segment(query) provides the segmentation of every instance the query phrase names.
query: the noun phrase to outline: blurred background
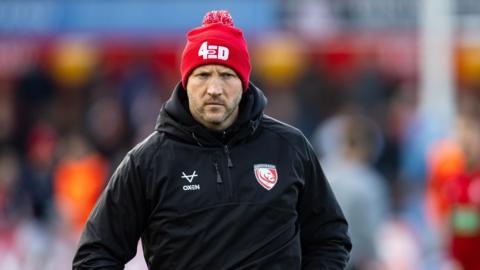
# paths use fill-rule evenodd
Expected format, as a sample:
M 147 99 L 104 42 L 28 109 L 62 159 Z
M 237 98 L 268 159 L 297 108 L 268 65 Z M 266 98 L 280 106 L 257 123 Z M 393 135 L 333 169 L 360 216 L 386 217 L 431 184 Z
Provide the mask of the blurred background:
M 200 25 L 204 14 L 211 9 L 229 9 L 236 25 L 244 30 L 253 62 L 252 80 L 263 89 L 269 100 L 267 113 L 302 130 L 317 151 L 328 179 L 351 225 L 350 231 L 354 245 L 350 269 L 475 269 L 480 269 L 480 104 L 480 2 L 475 0 L 261 0 L 225 1 L 167 0 L 74 1 L 62 0 L 1 0 L 0 5 L 0 270 L 68 269 L 85 220 L 112 172 L 129 149 L 152 131 L 159 108 L 180 78 L 179 61 L 187 30 Z M 146 269 L 140 246 L 137 256 L 125 269 Z

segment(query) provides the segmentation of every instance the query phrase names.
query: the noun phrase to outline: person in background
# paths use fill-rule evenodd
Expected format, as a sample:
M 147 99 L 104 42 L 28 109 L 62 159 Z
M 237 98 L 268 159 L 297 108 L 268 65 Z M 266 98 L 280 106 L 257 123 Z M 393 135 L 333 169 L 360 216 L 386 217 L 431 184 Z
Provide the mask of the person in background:
M 478 97 L 468 95 L 460 97 L 453 136 L 447 139 L 441 140 L 434 144 L 428 155 L 429 175 L 426 197 L 428 216 L 430 224 L 438 233 L 441 243 L 446 247 L 453 261 L 464 270 L 480 269 L 480 263 L 479 259 L 480 253 L 480 131 L 480 103 Z
M 235 27 L 228 11 L 213 11 L 206 14 L 202 26 L 189 31 L 181 62 L 181 80 L 174 89 L 171 97 L 162 107 L 153 133 L 128 153 L 113 175 L 99 199 L 86 224 L 73 263 L 73 269 L 123 269 L 124 265 L 135 256 L 138 240 L 142 240 L 145 259 L 149 269 L 306 269 L 344 269 L 348 261 L 351 244 L 348 234 L 348 225 L 309 142 L 299 130 L 265 115 L 266 97 L 249 79 L 251 68 L 248 50 L 241 29 Z
M 92 148 L 87 139 L 81 132 L 73 131 L 71 134 L 67 135 L 63 144 L 63 149 L 61 157 L 61 161 L 57 165 L 54 172 L 54 198 L 56 207 L 63 224 L 78 236 L 81 232 L 86 221 L 98 197 L 105 185 L 109 168 L 107 160 L 100 154 Z
M 382 145 L 382 139 L 380 131 L 377 125 L 367 117 L 349 112 L 332 117 L 318 127 L 312 139 L 317 150 L 322 156 L 322 162 L 326 175 L 350 225 L 349 228 L 352 240 L 353 247 L 349 264 L 347 269 L 364 270 L 380 269 L 380 251 L 378 245 L 378 233 L 387 219 L 390 208 L 387 183 L 383 177 L 372 165 L 379 155 Z
M 27 156 L 25 164 L 22 169 L 19 191 L 19 195 L 22 199 L 18 204 L 24 204 L 33 219 L 44 225 L 52 223 L 54 215 L 53 196 L 53 172 L 55 164 L 55 154 L 58 140 L 56 132 L 52 125 L 46 122 L 40 122 L 33 127 L 28 137 L 27 144 Z

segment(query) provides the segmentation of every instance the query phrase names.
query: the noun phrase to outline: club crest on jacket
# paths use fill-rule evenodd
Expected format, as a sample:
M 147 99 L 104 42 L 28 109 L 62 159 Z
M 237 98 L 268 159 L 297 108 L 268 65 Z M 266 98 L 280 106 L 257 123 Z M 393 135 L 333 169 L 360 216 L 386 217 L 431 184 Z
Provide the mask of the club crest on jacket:
M 275 165 L 267 164 L 258 164 L 254 165 L 254 173 L 258 183 L 263 187 L 268 190 L 270 190 L 276 185 L 278 178 L 277 170 Z

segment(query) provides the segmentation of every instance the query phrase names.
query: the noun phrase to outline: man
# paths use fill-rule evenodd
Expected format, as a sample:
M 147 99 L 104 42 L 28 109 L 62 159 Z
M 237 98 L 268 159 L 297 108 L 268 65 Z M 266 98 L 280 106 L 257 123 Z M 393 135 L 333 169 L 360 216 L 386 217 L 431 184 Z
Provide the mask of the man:
M 149 269 L 343 269 L 348 259 L 351 246 L 347 231 L 347 223 L 328 185 L 312 148 L 300 131 L 263 114 L 266 98 L 259 89 L 249 82 L 250 62 L 246 44 L 241 30 L 235 27 L 227 11 L 213 11 L 206 15 L 202 26 L 188 32 L 188 40 L 182 56 L 181 69 L 182 81 L 176 87 L 171 97 L 162 107 L 154 133 L 128 153 L 113 175 L 88 220 L 73 262 L 73 269 L 121 269 L 135 255 L 138 239 L 142 239 L 145 259 Z

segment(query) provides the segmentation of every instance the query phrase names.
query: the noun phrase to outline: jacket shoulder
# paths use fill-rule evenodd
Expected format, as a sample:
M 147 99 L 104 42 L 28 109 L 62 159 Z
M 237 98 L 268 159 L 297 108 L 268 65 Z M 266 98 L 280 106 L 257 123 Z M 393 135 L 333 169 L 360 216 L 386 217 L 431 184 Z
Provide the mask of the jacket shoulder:
M 266 131 L 271 133 L 279 137 L 285 141 L 291 146 L 295 148 L 297 152 L 304 154 L 309 151 L 307 149 L 310 145 L 307 139 L 301 131 L 297 128 L 274 118 L 267 115 L 264 115 L 262 122 L 262 126 Z
M 140 164 L 150 164 L 150 161 L 160 152 L 159 149 L 162 145 L 164 134 L 154 131 L 142 141 L 136 145 L 129 151 L 127 155 L 128 155 L 133 159 L 135 163 Z

